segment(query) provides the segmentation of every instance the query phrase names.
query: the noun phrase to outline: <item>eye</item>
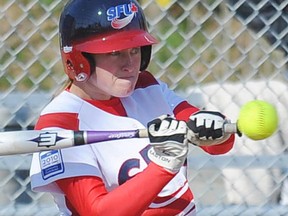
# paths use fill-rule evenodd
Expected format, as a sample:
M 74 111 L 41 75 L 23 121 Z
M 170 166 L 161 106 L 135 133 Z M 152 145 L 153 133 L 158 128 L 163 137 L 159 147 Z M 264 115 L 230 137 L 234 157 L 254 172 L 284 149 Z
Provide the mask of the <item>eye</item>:
M 120 52 L 119 51 L 114 51 L 108 54 L 112 56 L 116 56 L 120 55 Z

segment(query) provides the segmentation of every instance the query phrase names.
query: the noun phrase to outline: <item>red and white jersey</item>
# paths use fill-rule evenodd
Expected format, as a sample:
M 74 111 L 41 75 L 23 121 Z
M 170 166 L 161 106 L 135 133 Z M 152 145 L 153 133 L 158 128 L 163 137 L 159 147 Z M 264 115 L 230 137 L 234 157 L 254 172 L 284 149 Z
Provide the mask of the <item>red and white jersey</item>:
M 59 129 L 86 130 L 127 130 L 145 128 L 149 121 L 164 114 L 176 115 L 175 110 L 179 109 L 180 113 L 177 114 L 184 116 L 184 111 L 178 107 L 187 103 L 171 91 L 166 84 L 156 80 L 149 72 L 141 72 L 137 85 L 134 92 L 131 96 L 124 98 L 114 98 L 100 104 L 96 101 L 87 101 L 82 99 L 67 91 L 63 92 L 51 101 L 41 114 L 37 127 L 43 129 Z M 64 195 L 55 182 L 60 179 L 82 176 L 96 176 L 102 179 L 107 190 L 111 191 L 145 169 L 149 161 L 147 155 L 147 151 L 149 147 L 149 139 L 133 139 L 109 141 L 59 150 L 55 150 L 44 152 L 34 154 L 31 167 L 31 184 L 33 190 L 52 193 L 59 208 L 63 215 L 72 215 L 66 204 Z M 155 209 L 169 207 L 169 205 L 179 198 L 185 193 L 190 190 L 186 176 L 186 165 L 184 165 L 179 172 L 163 189 L 158 195 L 159 198 L 150 204 L 149 209 Z M 193 196 L 189 203 L 179 215 L 195 215 L 195 210 Z M 192 111 L 197 111 L 197 108 L 190 106 L 185 116 L 189 116 Z M 139 190 L 143 190 L 143 186 L 148 188 L 144 190 L 149 190 L 149 185 L 139 185 Z

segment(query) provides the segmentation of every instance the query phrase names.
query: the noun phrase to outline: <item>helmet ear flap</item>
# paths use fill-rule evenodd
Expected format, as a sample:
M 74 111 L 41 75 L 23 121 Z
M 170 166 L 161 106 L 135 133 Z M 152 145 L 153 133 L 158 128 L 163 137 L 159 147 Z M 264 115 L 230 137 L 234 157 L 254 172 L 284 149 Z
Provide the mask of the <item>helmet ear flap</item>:
M 66 52 L 62 50 L 61 52 L 62 60 L 64 67 L 64 69 L 66 73 L 70 79 L 80 81 L 84 81 L 88 79 L 90 75 L 91 68 L 90 65 L 89 60 L 84 57 L 81 52 L 76 51 Z
M 83 52 L 82 54 L 86 59 L 88 61 L 90 68 L 90 74 L 92 74 L 94 72 L 96 65 L 95 59 L 94 59 L 92 54 L 91 53 L 87 53 Z
M 146 46 L 141 47 L 141 60 L 140 71 L 142 71 L 146 70 L 148 66 L 150 61 L 151 55 L 152 46 L 150 45 Z

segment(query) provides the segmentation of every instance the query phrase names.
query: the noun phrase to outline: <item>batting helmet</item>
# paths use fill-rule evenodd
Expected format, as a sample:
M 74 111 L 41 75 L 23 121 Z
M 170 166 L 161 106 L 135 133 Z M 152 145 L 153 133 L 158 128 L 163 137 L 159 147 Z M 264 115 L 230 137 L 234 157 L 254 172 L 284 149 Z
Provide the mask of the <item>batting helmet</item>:
M 86 80 L 94 69 L 95 65 L 89 54 L 109 53 L 115 51 L 136 47 L 141 47 L 141 62 L 140 71 L 145 70 L 150 62 L 151 54 L 151 45 L 157 43 L 156 39 L 148 33 L 144 14 L 138 3 L 134 0 L 83 0 L 70 0 L 64 8 L 61 14 L 59 26 L 61 55 L 65 71 L 69 78 L 81 81 Z

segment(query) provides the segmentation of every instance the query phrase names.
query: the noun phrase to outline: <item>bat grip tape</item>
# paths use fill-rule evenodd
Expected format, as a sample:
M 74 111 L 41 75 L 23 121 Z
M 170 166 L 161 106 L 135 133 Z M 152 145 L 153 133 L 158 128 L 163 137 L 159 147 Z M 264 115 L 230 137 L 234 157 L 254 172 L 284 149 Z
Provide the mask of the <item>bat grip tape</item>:
M 74 144 L 75 146 L 80 145 L 81 145 L 85 144 L 84 133 L 84 131 L 74 131 Z

